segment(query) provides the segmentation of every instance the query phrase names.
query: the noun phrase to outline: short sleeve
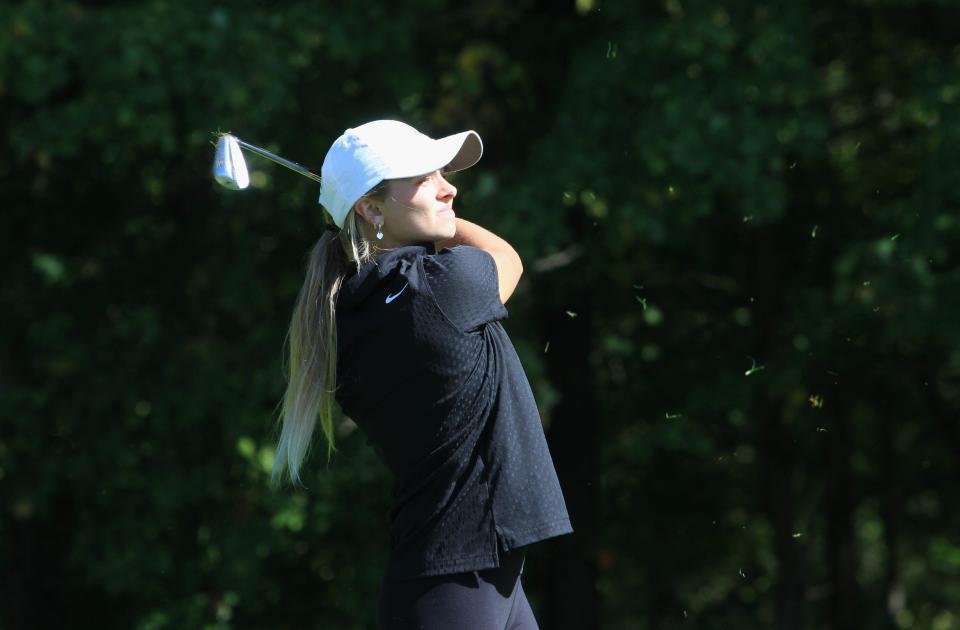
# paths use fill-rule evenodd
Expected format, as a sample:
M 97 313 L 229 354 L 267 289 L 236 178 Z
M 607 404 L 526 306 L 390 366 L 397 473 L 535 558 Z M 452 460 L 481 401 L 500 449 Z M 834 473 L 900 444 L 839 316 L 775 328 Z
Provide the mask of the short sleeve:
M 423 258 L 423 268 L 426 281 L 440 309 L 453 324 L 465 332 L 490 322 L 505 319 L 508 315 L 507 309 L 500 299 L 497 267 L 492 255 L 483 249 L 465 245 L 460 245 L 450 248 L 445 248 L 436 253 Z

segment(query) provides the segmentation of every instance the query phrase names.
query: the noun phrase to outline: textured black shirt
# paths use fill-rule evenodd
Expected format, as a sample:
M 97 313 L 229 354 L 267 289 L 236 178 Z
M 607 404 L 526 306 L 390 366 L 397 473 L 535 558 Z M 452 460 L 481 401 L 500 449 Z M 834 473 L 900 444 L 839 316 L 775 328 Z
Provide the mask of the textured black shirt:
M 389 510 L 390 552 L 385 579 L 403 579 L 500 567 L 498 548 L 508 550 L 573 531 L 532 391 L 515 349 L 501 322 L 509 314 L 499 297 L 497 269 L 493 257 L 482 249 L 461 245 L 436 252 L 433 242 L 426 241 L 386 251 L 346 279 L 337 297 L 338 366 L 336 398 L 345 414 L 355 422 L 394 477 L 393 500 Z

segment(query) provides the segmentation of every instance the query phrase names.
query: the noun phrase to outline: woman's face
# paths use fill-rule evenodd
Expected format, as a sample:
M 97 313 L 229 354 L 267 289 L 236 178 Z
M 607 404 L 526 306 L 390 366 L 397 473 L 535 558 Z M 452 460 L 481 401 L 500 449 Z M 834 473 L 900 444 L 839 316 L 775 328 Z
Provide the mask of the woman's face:
M 373 219 L 373 223 L 382 222 L 383 239 L 376 239 L 374 226 L 369 224 L 369 237 L 378 248 L 388 249 L 423 241 L 434 242 L 451 238 L 456 234 L 455 214 L 453 210 L 453 200 L 458 190 L 438 170 L 428 174 L 404 179 L 389 180 L 386 199 L 375 204 L 380 208 L 367 208 L 366 216 Z

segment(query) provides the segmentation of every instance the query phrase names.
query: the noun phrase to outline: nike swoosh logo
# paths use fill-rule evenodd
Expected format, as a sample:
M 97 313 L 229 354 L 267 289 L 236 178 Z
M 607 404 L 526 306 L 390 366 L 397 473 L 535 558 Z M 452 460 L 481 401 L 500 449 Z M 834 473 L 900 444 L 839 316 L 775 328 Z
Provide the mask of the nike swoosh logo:
M 398 293 L 391 295 L 388 294 L 385 301 L 388 304 L 398 297 L 409 285 L 409 283 L 402 288 Z

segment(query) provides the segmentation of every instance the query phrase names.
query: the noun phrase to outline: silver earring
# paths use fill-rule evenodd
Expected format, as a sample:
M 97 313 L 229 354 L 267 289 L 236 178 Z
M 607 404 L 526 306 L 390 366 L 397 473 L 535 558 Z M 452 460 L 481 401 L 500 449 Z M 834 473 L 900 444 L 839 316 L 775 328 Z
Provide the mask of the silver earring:
M 377 223 L 376 226 L 377 231 L 376 236 L 378 240 L 382 240 L 383 236 L 383 232 L 382 234 L 381 228 L 383 224 L 381 223 Z

